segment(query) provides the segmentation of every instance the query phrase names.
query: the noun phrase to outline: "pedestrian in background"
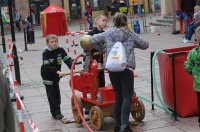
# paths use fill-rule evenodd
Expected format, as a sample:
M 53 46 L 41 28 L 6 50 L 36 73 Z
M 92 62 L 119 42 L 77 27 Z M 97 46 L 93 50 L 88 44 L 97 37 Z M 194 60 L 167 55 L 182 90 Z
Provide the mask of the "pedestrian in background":
M 193 77 L 193 87 L 197 94 L 198 102 L 198 112 L 199 110 L 198 118 L 199 128 L 200 126 L 200 78 L 199 80 L 200 76 L 200 71 L 199 73 L 200 65 L 200 27 L 198 27 L 195 32 L 196 33 L 197 41 L 199 45 L 190 51 L 187 57 L 187 61 L 185 62 L 184 63 L 184 68 L 187 72 L 188 73 L 192 75 Z
M 31 26 L 31 18 L 29 13 L 27 11 L 26 19 L 25 17 L 26 26 L 27 32 Z
M 135 68 L 135 57 L 134 48 L 138 48 L 144 50 L 148 48 L 149 44 L 149 43 L 139 36 L 133 31 L 128 28 L 128 23 L 126 15 L 123 13 L 118 13 L 114 16 L 113 21 L 114 27 L 105 31 L 105 32 L 98 34 L 96 34 L 90 37 L 90 42 L 94 48 L 101 52 L 105 51 L 104 64 L 105 65 L 108 55 L 110 52 L 113 46 L 116 42 L 121 42 L 124 48 L 127 60 L 127 65 L 124 71 L 120 71 L 116 72 L 108 71 L 109 72 L 109 76 L 114 92 L 115 96 L 114 111 L 114 132 L 132 132 L 129 125 L 129 117 L 131 109 L 134 82 L 133 81 L 133 71 Z M 107 44 L 105 49 L 104 45 L 98 43 L 103 43 Z
M 68 55 L 64 49 L 58 46 L 58 38 L 56 35 L 52 34 L 51 34 L 46 37 L 46 48 L 43 53 L 42 56 L 43 63 L 41 67 L 41 75 L 43 79 L 43 82 L 45 86 L 48 99 L 50 107 L 50 111 L 53 117 L 58 120 L 62 119 L 64 117 L 61 113 L 60 107 L 61 103 L 60 89 L 59 86 L 60 77 L 62 77 L 66 75 L 66 72 L 61 71 L 62 60 L 66 65 L 67 65 L 70 70 L 72 64 L 72 60 L 73 61 L 69 55 Z
M 184 21 L 185 31 L 187 30 L 188 24 L 188 17 L 192 18 L 190 19 L 193 20 L 194 14 L 194 8 L 196 4 L 195 0 L 181 0 L 181 9 L 183 13 L 183 17 Z
M 86 13 L 87 11 L 86 16 L 87 20 L 89 24 L 89 29 L 91 30 L 93 27 L 92 14 L 92 8 L 89 1 L 87 1 L 86 4 Z
M 195 30 L 199 25 L 200 27 L 200 6 L 195 6 L 194 10 L 195 12 L 193 20 L 188 27 L 187 27 L 185 36 L 183 40 L 183 43 L 187 43 L 191 42 L 191 40 L 192 36 L 195 31 Z
M 110 13 L 111 11 L 111 16 L 114 16 L 116 13 L 117 12 L 119 11 L 119 2 L 118 4 L 117 0 L 113 0 L 113 1 L 108 8 L 109 8 Z
M 16 11 L 15 12 L 15 20 L 16 26 L 18 29 L 18 31 L 21 31 L 20 24 L 21 19 L 21 15 Z
M 11 103 L 9 92 L 9 88 L 7 83 L 7 79 L 4 76 L 2 72 L 1 65 L 0 68 L 0 132 L 15 132 L 15 122 L 13 110 Z
M 119 12 L 122 13 L 126 14 L 127 16 L 128 11 L 128 7 L 127 3 L 123 0 L 120 0 L 119 5 L 118 3 Z

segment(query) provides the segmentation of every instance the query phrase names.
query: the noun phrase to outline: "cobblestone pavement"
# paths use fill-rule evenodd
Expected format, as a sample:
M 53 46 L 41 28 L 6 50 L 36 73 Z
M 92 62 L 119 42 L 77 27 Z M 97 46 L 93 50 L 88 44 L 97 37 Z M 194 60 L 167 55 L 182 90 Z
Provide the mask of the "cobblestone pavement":
M 28 45 L 28 51 L 24 51 L 24 43 L 23 32 L 16 32 L 16 43 L 18 47 L 22 50 L 22 52 L 18 52 L 18 56 L 23 56 L 23 63 L 20 67 L 21 80 L 22 84 L 18 88 L 20 94 L 24 96 L 24 100 L 23 101 L 27 110 L 28 114 L 33 121 L 37 126 L 41 132 L 86 132 L 87 130 L 83 124 L 78 124 L 74 122 L 68 124 L 64 124 L 61 122 L 53 119 L 51 116 L 45 90 L 40 74 L 40 68 L 42 61 L 41 55 L 45 47 L 45 38 L 42 38 L 42 32 L 40 28 L 36 28 L 35 33 L 35 44 Z M 135 77 L 135 84 L 134 84 L 137 95 L 150 100 L 151 98 L 151 87 L 150 64 L 150 52 L 158 49 L 162 49 L 180 47 L 191 45 L 193 45 L 192 43 L 188 44 L 182 44 L 183 34 L 173 35 L 171 33 L 171 27 L 158 27 L 160 35 L 156 31 L 155 33 L 145 32 L 141 29 L 141 36 L 150 42 L 149 49 L 144 51 L 136 49 L 135 51 L 136 57 L 136 61 L 137 65 L 135 71 L 138 76 L 139 77 Z M 175 132 L 199 132 L 199 126 L 197 122 L 197 116 L 185 118 L 178 117 L 179 121 L 175 121 L 173 116 L 170 115 L 162 109 L 155 107 L 155 110 L 151 110 L 151 104 L 143 100 L 145 108 L 145 117 L 143 121 L 137 123 L 130 115 L 130 121 L 131 127 L 134 132 L 166 132 L 170 131 Z M 61 94 L 62 101 L 61 105 L 61 109 L 64 116 L 73 121 L 73 116 L 71 110 L 71 90 L 69 84 L 69 76 L 63 77 L 60 82 Z M 113 132 L 113 118 L 108 117 L 104 119 L 104 127 L 102 132 L 106 131 Z M 68 26 L 70 31 L 79 31 L 79 23 L 70 23 Z M 64 36 L 59 36 L 59 45 L 67 49 L 68 46 L 65 41 L 66 37 Z M 159 72 L 157 62 L 156 63 L 156 77 L 158 84 L 160 94 L 161 93 Z M 83 35 L 76 35 L 75 38 L 75 43 L 79 44 L 80 39 Z M 82 53 L 82 49 L 79 45 L 76 49 L 78 54 Z M 82 65 L 76 66 L 76 70 L 82 70 Z M 106 76 L 106 84 L 110 83 L 107 73 Z M 108 28 L 112 26 L 110 19 L 108 23 Z M 74 58 L 76 57 L 72 52 L 68 53 Z M 150 23 L 149 15 L 147 15 L 147 25 L 149 21 Z M 61 69 L 69 71 L 64 65 Z M 154 99 L 156 103 L 160 104 L 157 98 Z M 4 37 L 11 38 L 10 34 L 8 34 Z M 90 127 L 91 125 L 89 120 L 87 120 Z M 14 71 L 12 76 L 15 78 Z M 84 117 L 88 119 L 88 115 Z M 140 21 L 141 26 L 143 21 Z M 31 131 L 30 130 L 26 130 L 27 132 Z M 160 16 L 154 16 L 153 18 Z

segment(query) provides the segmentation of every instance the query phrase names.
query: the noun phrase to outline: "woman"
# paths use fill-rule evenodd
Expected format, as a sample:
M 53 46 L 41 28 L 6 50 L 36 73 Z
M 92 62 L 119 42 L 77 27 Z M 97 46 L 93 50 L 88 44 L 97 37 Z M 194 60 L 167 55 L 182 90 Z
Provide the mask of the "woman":
M 117 72 L 113 72 L 109 71 L 109 75 L 114 91 L 115 96 L 114 111 L 114 131 L 117 132 L 132 132 L 132 131 L 129 126 L 129 118 L 131 107 L 132 98 L 133 92 L 133 71 L 135 68 L 135 61 L 134 48 L 139 48 L 144 50 L 148 48 L 149 44 L 149 43 L 139 36 L 133 31 L 128 28 L 128 24 L 126 15 L 122 13 L 118 13 L 114 16 L 113 21 L 114 27 L 110 29 L 109 29 L 105 32 L 98 34 L 96 34 L 90 37 L 90 42 L 94 48 L 98 50 L 99 51 L 105 51 L 104 65 L 104 67 L 106 62 L 108 55 L 112 48 L 116 41 L 117 42 L 122 42 L 123 47 L 124 47 L 127 60 L 127 66 L 124 71 Z M 100 44 L 101 43 L 105 43 L 106 45 L 106 50 L 104 46 L 105 45 Z
M 93 27 L 92 14 L 92 8 L 88 0 L 86 3 L 86 7 L 87 15 L 86 15 L 88 23 L 89 23 L 89 29 L 92 29 Z
M 31 26 L 31 19 L 29 13 L 28 11 L 25 19 L 27 31 L 28 31 Z

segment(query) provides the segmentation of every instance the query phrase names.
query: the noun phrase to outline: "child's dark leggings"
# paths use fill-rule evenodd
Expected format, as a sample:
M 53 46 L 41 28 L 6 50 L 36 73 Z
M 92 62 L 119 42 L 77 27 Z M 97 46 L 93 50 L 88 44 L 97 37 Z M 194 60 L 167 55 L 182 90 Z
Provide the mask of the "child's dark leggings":
M 200 92 L 195 92 L 197 93 L 198 101 L 198 108 L 199 114 L 197 115 L 199 115 L 198 119 L 198 123 L 200 123 Z
M 133 72 L 127 69 L 123 70 L 125 71 L 119 72 L 110 72 L 109 70 L 109 74 L 110 80 L 112 84 L 114 91 L 115 96 L 114 111 L 114 116 L 115 124 L 114 122 L 115 127 L 117 127 L 129 125 L 129 116 L 131 108 L 132 97 L 133 93 Z

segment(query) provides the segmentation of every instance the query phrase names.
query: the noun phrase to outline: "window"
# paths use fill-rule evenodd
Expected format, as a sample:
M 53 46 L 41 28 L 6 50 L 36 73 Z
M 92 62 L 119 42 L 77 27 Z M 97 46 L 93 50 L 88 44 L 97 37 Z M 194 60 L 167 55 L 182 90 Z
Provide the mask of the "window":
M 87 0 L 89 1 L 91 6 L 92 6 L 92 9 L 93 11 L 104 10 L 105 6 L 110 3 L 111 0 Z

